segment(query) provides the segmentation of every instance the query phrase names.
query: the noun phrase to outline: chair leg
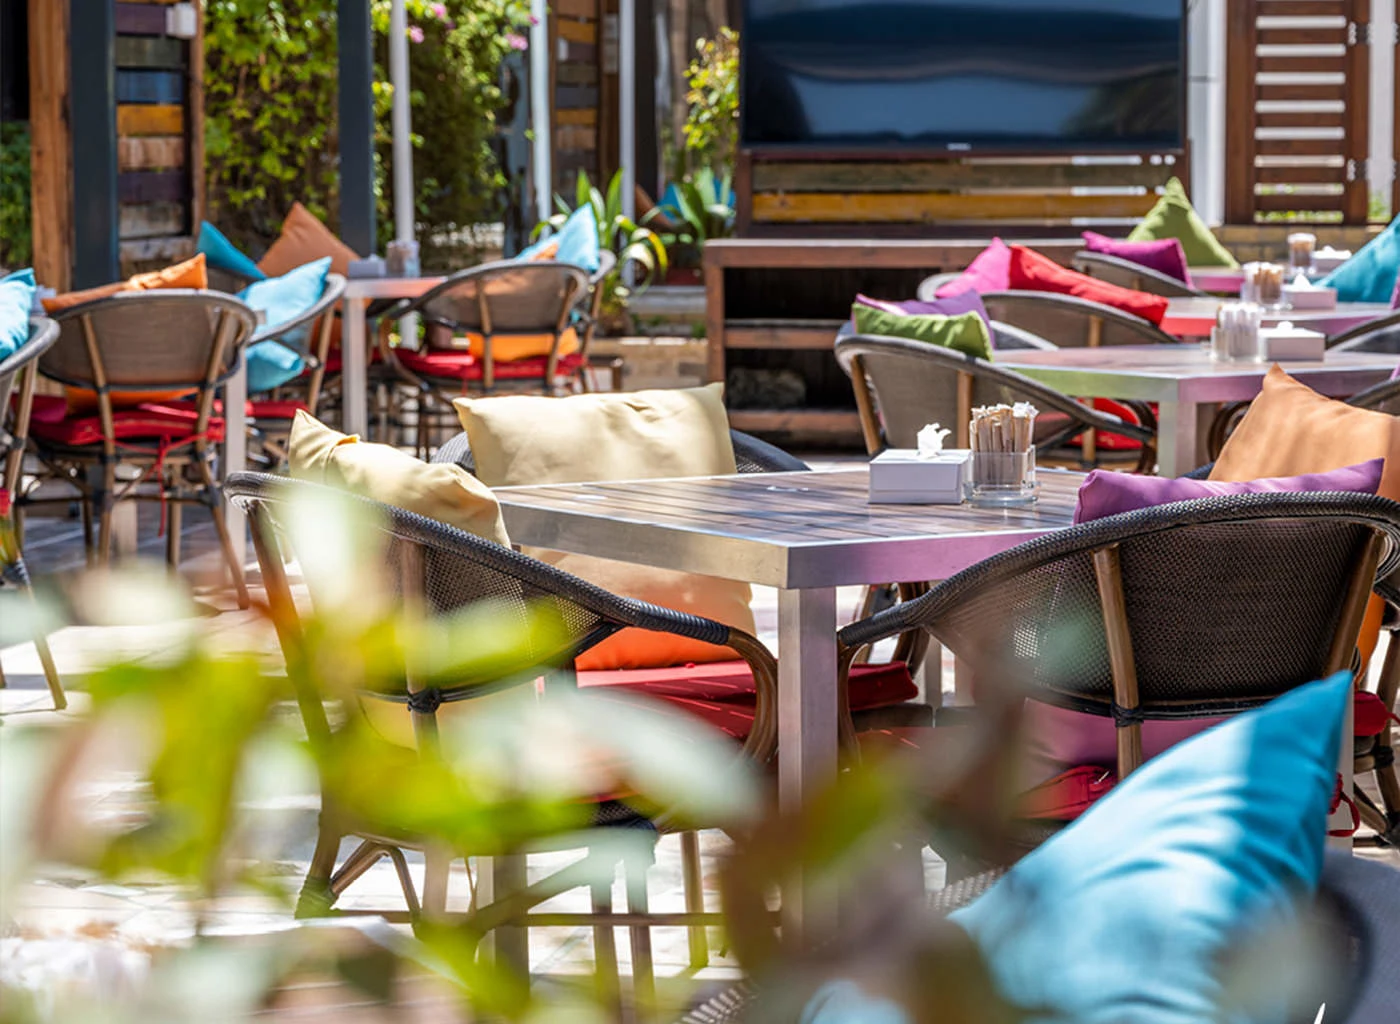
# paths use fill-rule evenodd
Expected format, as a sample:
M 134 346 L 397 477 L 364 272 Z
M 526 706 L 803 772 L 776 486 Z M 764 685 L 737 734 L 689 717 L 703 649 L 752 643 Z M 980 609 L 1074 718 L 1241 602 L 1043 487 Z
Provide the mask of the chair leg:
M 685 909 L 687 913 L 704 913 L 703 877 L 698 832 L 687 831 L 680 834 Z M 709 965 L 709 952 L 707 931 L 704 925 L 691 925 L 688 930 L 690 965 L 695 970 L 703 969 Z
M 633 994 L 635 1006 L 635 1019 L 640 1022 L 654 1019 L 656 1014 L 656 992 L 650 928 L 646 925 L 635 925 L 630 928 L 632 955 Z M 623 868 L 629 913 L 645 915 L 649 912 L 647 885 L 647 864 L 625 863 Z
M 450 851 L 434 847 L 425 851 L 425 867 L 422 903 L 422 914 L 428 918 L 442 918 L 446 913 L 449 880 L 452 857 Z
M 98 506 L 99 520 L 97 550 L 97 564 L 104 567 L 110 565 L 113 536 L 113 519 L 115 508 L 115 463 L 109 463 L 103 467 L 103 484 L 101 492 L 93 497 Z
M 614 1020 L 622 1021 L 623 1016 L 620 970 L 617 955 L 614 929 L 612 925 L 600 920 L 593 925 L 593 941 L 600 1004 L 611 1014 Z M 613 913 L 612 878 L 605 882 L 594 882 L 591 888 L 593 914 L 600 918 L 609 916 Z
M 523 924 L 498 927 L 494 934 L 496 964 L 513 969 L 523 978 L 529 978 L 529 954 L 528 929 Z M 507 899 L 525 888 L 527 879 L 525 855 L 503 855 L 490 858 L 490 870 L 492 874 L 492 890 L 496 901 Z
M 93 509 L 94 503 L 98 498 L 94 495 L 82 497 L 79 502 L 83 537 L 87 566 L 92 569 L 94 562 L 95 550 L 94 539 L 94 524 Z
M 331 886 L 331 880 L 342 836 L 322 822 L 319 827 L 315 849 L 295 909 L 295 917 L 302 918 L 324 916 L 334 905 L 336 898 Z
M 166 561 L 169 568 L 172 572 L 178 571 L 180 563 L 182 518 L 183 504 L 177 500 L 172 500 L 167 503 L 166 540 Z
M 214 482 L 208 464 L 201 461 L 200 464 L 206 487 L 211 500 L 209 505 L 226 563 L 229 568 L 237 595 L 237 602 L 240 609 L 250 608 L 250 601 L 242 566 L 238 562 L 233 546 L 226 519 L 224 501 L 221 490 Z

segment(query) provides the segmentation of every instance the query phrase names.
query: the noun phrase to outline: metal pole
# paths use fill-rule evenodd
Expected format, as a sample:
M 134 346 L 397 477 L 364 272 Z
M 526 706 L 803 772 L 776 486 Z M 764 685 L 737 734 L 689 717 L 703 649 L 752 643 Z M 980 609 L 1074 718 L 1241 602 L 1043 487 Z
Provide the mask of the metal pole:
M 376 251 L 373 135 L 374 131 L 373 66 L 369 0 L 338 0 L 338 113 L 340 156 L 340 232 L 347 245 L 361 255 L 368 256 Z
M 550 77 L 548 17 L 548 0 L 532 0 L 531 7 L 533 22 L 530 34 L 530 121 L 533 135 L 532 146 L 532 158 L 535 196 L 538 220 L 546 220 L 551 213 L 552 169 L 552 126 L 550 122 Z
M 635 218 L 636 154 L 636 13 L 635 0 L 619 0 L 619 164 L 621 172 L 621 211 L 629 218 Z
M 392 89 L 392 105 L 391 109 L 393 196 L 396 241 L 411 242 L 415 237 L 415 196 L 413 180 L 408 42 L 405 0 L 392 0 L 390 9 L 389 66 Z M 408 316 L 399 320 L 400 340 L 411 348 L 417 348 L 417 316 Z
M 74 0 L 68 45 L 71 53 L 70 113 L 74 151 L 72 177 L 74 222 L 73 285 L 78 288 L 92 287 L 120 278 L 115 44 L 115 4 L 101 0 Z

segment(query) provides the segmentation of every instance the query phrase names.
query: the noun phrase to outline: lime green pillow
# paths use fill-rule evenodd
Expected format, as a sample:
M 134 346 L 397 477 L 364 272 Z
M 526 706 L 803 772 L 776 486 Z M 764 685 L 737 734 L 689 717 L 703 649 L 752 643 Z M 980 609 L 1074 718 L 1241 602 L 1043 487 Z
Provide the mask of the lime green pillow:
M 1180 180 L 1174 176 L 1167 184 L 1160 199 L 1128 237 L 1128 242 L 1147 241 L 1175 238 L 1180 241 L 1189 266 L 1238 268 L 1239 263 L 1220 243 L 1194 209 Z
M 931 345 L 952 349 L 968 355 L 987 360 L 992 358 L 991 344 L 986 322 L 975 311 L 953 316 L 896 314 L 859 303 L 853 306 L 852 311 L 857 332 L 861 334 L 902 338 L 924 342 Z

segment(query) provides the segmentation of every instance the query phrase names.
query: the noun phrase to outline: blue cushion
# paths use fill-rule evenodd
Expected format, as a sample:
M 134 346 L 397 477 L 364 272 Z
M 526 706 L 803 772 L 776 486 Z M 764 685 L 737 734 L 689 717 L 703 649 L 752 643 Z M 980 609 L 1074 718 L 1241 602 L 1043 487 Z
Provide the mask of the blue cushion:
M 35 279 L 32 269 L 23 269 L 0 279 L 0 360 L 6 359 L 26 343 L 29 337 L 29 320 L 32 313 L 35 293 Z
M 523 261 L 530 260 L 547 246 L 557 241 L 558 249 L 553 259 L 557 261 L 572 264 L 592 273 L 599 268 L 601 261 L 597 222 L 591 204 L 583 204 L 570 215 L 557 233 L 541 239 L 521 251 L 514 259 Z
M 240 291 L 237 296 L 254 309 L 265 312 L 265 323 L 260 332 L 294 320 L 314 305 L 323 294 L 331 260 L 325 257 L 301 266 L 280 277 L 255 281 Z M 295 378 L 303 369 L 304 361 L 295 349 L 304 347 L 309 327 L 300 327 L 273 341 L 259 343 L 249 347 L 246 353 L 249 393 L 255 393 L 279 386 Z
M 1337 288 L 1338 301 L 1389 303 L 1396 289 L 1397 277 L 1400 273 L 1400 217 L 1397 217 L 1381 232 L 1355 253 L 1353 257 L 1322 280 L 1321 286 Z
M 1000 991 L 1018 1006 L 1038 1008 L 1029 1017 L 1038 1024 L 1233 1024 L 1277 1019 L 1277 1006 L 1219 1014 L 1226 983 L 1220 961 L 1249 937 L 1290 918 L 1296 895 L 1315 891 L 1321 873 L 1328 808 L 1334 788 L 1343 715 L 1351 696 L 1351 678 L 1341 672 L 1325 681 L 1309 684 L 1180 744 L 1144 765 L 1080 819 L 1025 858 L 982 898 L 953 916 L 981 948 Z M 1287 995 L 1288 983 L 1304 972 L 1287 971 L 1269 979 L 1270 1001 Z
M 204 254 L 207 266 L 229 272 L 254 281 L 264 280 L 266 276 L 257 266 L 252 259 L 236 248 L 218 229 L 208 222 L 201 222 L 197 241 L 196 252 Z

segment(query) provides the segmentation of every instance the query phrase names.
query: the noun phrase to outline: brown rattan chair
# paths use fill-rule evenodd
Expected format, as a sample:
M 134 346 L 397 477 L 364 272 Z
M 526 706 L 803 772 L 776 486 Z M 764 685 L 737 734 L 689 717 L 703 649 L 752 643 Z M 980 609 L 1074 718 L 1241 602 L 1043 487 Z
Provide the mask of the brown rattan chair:
M 1328 337 L 1327 348 L 1336 350 L 1395 354 L 1400 354 L 1400 310 L 1387 316 L 1357 325 L 1347 330 Z
M 361 500 L 377 515 L 385 547 L 382 558 L 403 602 L 430 615 L 446 614 L 476 602 L 491 601 L 524 612 L 530 602 L 545 600 L 560 614 L 570 634 L 564 649 L 529 652 L 530 666 L 511 675 L 522 683 L 543 675 L 563 686 L 577 680 L 571 665 L 578 655 L 624 627 L 666 632 L 733 648 L 752 669 L 756 699 L 753 725 L 737 754 L 763 766 L 776 753 L 776 661 L 757 638 L 716 622 L 616 596 L 532 558 L 405 510 Z M 298 905 L 298 914 L 326 913 L 345 889 L 374 861 L 388 856 L 397 866 L 407 911 L 385 914 L 393 919 L 444 914 L 449 860 L 485 851 L 455 850 L 448 857 L 428 852 L 422 899 L 415 891 L 403 859 L 403 850 L 424 848 L 414 837 L 383 835 L 346 817 L 331 795 L 323 794 L 318 841 Z M 242 472 L 228 480 L 229 498 L 249 513 L 260 567 L 294 686 L 306 687 L 294 669 L 303 662 L 303 637 L 285 570 L 281 537 L 287 506 L 298 495 L 327 490 L 319 485 Z M 502 680 L 465 680 L 459 685 L 424 688 L 406 677 L 398 690 L 375 689 L 373 699 L 397 701 L 412 720 L 417 735 L 436 735 L 439 706 L 499 691 Z M 628 877 L 628 920 L 632 929 L 634 978 L 650 979 L 650 925 L 701 927 L 717 923 L 717 916 L 692 909 L 683 914 L 649 915 L 644 877 Z M 611 959 L 611 886 L 594 891 L 594 913 L 494 922 L 516 926 L 538 923 L 594 926 L 600 969 Z M 595 826 L 668 828 L 667 821 L 642 819 L 628 806 L 608 801 L 596 805 Z M 302 692 L 298 699 L 310 736 L 325 736 L 332 727 L 319 694 Z M 565 872 L 529 886 L 530 902 L 537 903 L 578 884 L 575 873 Z M 340 844 L 345 837 L 358 837 L 362 844 L 337 868 Z
M 29 336 L 24 345 L 0 362 L 0 457 L 0 533 L 0 585 L 9 584 L 27 592 L 31 592 L 31 582 L 23 556 L 21 522 L 12 513 L 12 504 L 19 493 L 39 359 L 58 339 L 59 327 L 53 320 L 33 317 L 29 325 Z M 46 637 L 38 633 L 33 639 L 55 708 L 61 710 L 68 705 Z M 11 531 L 13 550 L 4 551 L 4 537 L 8 527 Z M 5 686 L 5 677 L 0 666 L 0 687 Z
M 1204 293 L 1175 278 L 1156 270 L 1110 254 L 1082 250 L 1075 254 L 1071 262 L 1073 269 L 1085 274 L 1121 287 L 1171 298 L 1178 297 L 1203 297 Z
M 934 301 L 938 298 L 937 293 L 939 289 L 962 276 L 962 272 L 945 272 L 932 275 L 922 280 L 916 291 L 917 300 L 929 302 Z
M 301 375 L 284 385 L 262 394 L 252 396 L 250 401 L 252 417 L 249 429 L 260 450 L 263 464 L 269 468 L 276 468 L 285 462 L 287 436 L 296 411 L 303 409 L 318 417 L 325 379 L 336 310 L 345 290 L 346 280 L 339 274 L 328 274 L 320 299 L 292 321 L 261 326 L 247 344 L 249 348 L 265 342 L 279 344 L 297 353 L 305 364 Z
M 1094 301 L 1057 293 L 1022 291 L 987 292 L 982 297 L 991 320 L 1027 330 L 1059 347 L 1094 347 L 1116 345 L 1179 344 L 1179 340 L 1142 318 Z
M 254 312 L 234 297 L 207 291 L 167 290 L 126 293 L 72 307 L 55 316 L 61 332 L 55 344 L 40 358 L 39 372 L 58 383 L 96 393 L 97 412 L 32 423 L 32 444 L 49 473 L 72 485 L 82 497 L 89 555 L 106 564 L 111 554 L 113 509 L 118 500 L 160 500 L 167 530 L 166 555 L 173 569 L 179 564 L 180 510 L 186 503 L 204 504 L 210 511 L 242 608 L 249 603 L 241 566 L 237 563 L 225 519 L 221 488 L 214 472 L 217 444 L 223 440 L 224 420 L 215 415 L 215 390 L 237 369 L 243 348 L 256 328 Z M 144 391 L 160 395 L 188 392 L 189 398 L 145 403 L 129 408 L 114 408 L 113 393 L 136 398 Z M 118 483 L 118 466 L 134 467 L 138 474 L 134 481 Z M 95 550 L 90 536 L 94 510 L 99 523 Z
M 852 381 L 868 452 L 875 454 L 886 447 L 914 448 L 918 431 L 933 421 L 955 427 L 960 446 L 966 447 L 966 432 L 972 407 L 1003 402 L 1031 401 L 1038 409 L 1036 444 L 1045 453 L 1090 429 L 1115 434 L 1140 442 L 1139 471 L 1149 471 L 1155 461 L 1155 428 L 1151 420 L 1146 426 L 1129 423 L 1111 414 L 1095 410 L 1047 386 L 1006 368 L 945 348 L 905 339 L 857 335 L 838 338 L 835 347 L 836 360 Z

